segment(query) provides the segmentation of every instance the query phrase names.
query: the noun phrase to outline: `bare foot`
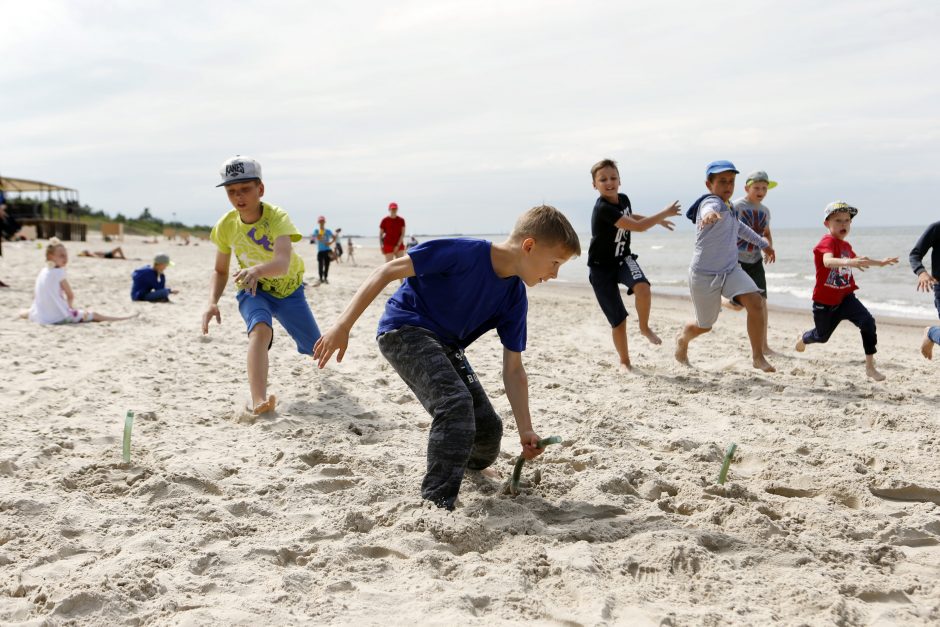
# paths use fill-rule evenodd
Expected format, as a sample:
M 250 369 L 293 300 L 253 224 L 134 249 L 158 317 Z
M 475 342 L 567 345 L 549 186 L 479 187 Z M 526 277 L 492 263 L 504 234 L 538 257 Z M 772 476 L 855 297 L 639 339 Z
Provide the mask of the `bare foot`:
M 744 309 L 744 307 L 738 304 L 732 300 L 724 299 L 723 297 L 722 302 L 722 306 L 728 309 L 735 311 L 740 311 Z
M 678 362 L 687 366 L 691 366 L 688 359 L 688 341 L 683 338 L 683 334 L 681 331 L 675 338 L 676 342 L 675 357 Z
M 266 401 L 262 401 L 256 404 L 251 412 L 255 415 L 261 415 L 265 413 L 270 412 L 274 410 L 276 405 L 276 395 L 270 395 Z
M 767 357 L 771 357 L 780 356 L 781 354 L 775 351 L 766 345 L 762 350 L 763 354 Z
M 806 346 L 801 335 L 795 346 L 795 350 L 798 352 L 804 352 L 806 347 Z
M 632 373 L 632 366 L 630 362 L 621 362 L 619 365 L 619 371 L 623 374 Z
M 644 329 L 646 330 L 641 329 L 641 334 L 648 339 L 649 342 L 654 345 L 662 345 L 662 340 L 650 328 Z
M 753 358 L 753 366 L 758 369 L 768 373 L 776 372 L 776 369 L 763 357 Z
M 929 360 L 932 360 L 932 355 L 934 343 L 929 337 L 929 333 L 930 327 L 925 327 L 923 338 L 921 346 L 921 352 L 924 357 Z
M 878 371 L 877 371 L 873 365 L 867 365 L 866 368 L 866 375 L 872 379 L 876 381 L 883 381 L 887 378 Z
M 496 468 L 490 466 L 479 471 L 481 475 L 491 479 L 499 479 L 499 473 Z

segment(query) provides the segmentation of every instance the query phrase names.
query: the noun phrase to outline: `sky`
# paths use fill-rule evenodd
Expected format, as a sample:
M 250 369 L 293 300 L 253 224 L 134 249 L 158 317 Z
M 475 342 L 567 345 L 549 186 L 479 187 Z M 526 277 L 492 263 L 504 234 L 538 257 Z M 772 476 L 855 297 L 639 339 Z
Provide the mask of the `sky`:
M 919 1 L 658 2 L 514 0 L 437 1 L 183 2 L 0 0 L 3 69 L 0 102 L 0 175 L 40 180 L 76 188 L 87 206 L 136 218 L 145 207 L 166 220 L 212 225 L 229 207 L 223 190 L 217 188 L 221 163 L 234 154 L 251 155 L 263 165 L 267 201 L 285 208 L 303 232 L 311 231 L 319 214 L 348 234 L 374 234 L 390 200 L 396 202 L 413 233 L 503 233 L 526 208 L 546 202 L 564 211 L 580 232 L 588 232 L 595 195 L 589 167 L 602 158 L 615 158 L 635 212 L 649 215 L 678 199 L 686 207 L 704 191 L 704 165 L 715 159 L 731 159 L 743 173 L 762 168 L 781 184 L 765 200 L 778 228 L 820 226 L 823 207 L 832 200 L 844 199 L 859 207 L 858 226 L 925 225 L 940 218 L 935 195 L 940 183 L 940 3 Z

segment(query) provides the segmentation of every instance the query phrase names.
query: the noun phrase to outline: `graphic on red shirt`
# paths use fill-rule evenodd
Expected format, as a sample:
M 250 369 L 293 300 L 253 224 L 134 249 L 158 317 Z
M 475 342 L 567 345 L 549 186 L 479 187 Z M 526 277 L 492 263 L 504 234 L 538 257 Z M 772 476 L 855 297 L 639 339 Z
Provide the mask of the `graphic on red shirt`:
M 399 216 L 387 216 L 380 222 L 380 229 L 384 233 L 382 247 L 385 254 L 395 252 L 395 246 L 399 241 L 404 230 L 405 226 L 405 220 Z M 397 250 L 404 250 L 404 242 L 398 246 Z
M 831 235 L 825 235 L 813 250 L 816 270 L 816 282 L 813 293 L 813 301 L 828 305 L 839 305 L 845 297 L 857 289 L 852 271 L 850 267 L 828 268 L 823 264 L 824 253 L 831 253 L 835 258 L 848 259 L 855 258 L 856 256 L 850 244 L 843 240 L 839 240 Z

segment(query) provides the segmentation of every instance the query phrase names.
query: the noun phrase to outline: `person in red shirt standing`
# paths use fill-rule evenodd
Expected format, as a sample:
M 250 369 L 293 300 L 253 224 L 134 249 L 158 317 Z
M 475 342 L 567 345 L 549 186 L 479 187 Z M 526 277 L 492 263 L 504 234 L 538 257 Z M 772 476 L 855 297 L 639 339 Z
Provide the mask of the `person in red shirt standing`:
M 857 289 L 852 272 L 852 268 L 863 270 L 869 267 L 891 265 L 898 263 L 897 257 L 880 260 L 856 256 L 850 244 L 845 239 L 850 231 L 852 219 L 859 213 L 857 209 L 842 201 L 836 201 L 827 206 L 824 213 L 824 224 L 829 231 L 819 242 L 813 250 L 816 270 L 816 282 L 813 293 L 813 312 L 815 327 L 802 335 L 795 347 L 798 352 L 803 352 L 807 344 L 826 343 L 840 322 L 848 319 L 860 329 L 866 360 L 866 375 L 877 381 L 883 381 L 886 377 L 875 369 L 874 362 L 877 341 L 875 320 L 867 309 L 852 293 Z
M 397 215 L 398 207 L 397 203 L 391 202 L 388 208 L 390 214 L 381 220 L 379 233 L 380 245 L 386 261 L 390 261 L 396 258 L 402 257 L 405 253 L 404 239 L 405 237 L 405 220 Z

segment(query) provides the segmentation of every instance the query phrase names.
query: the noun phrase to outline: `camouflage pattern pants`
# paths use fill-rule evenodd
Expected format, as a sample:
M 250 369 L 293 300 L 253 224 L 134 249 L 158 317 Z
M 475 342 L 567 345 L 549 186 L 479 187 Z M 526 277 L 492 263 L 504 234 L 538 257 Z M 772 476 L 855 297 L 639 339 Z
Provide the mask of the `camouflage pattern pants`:
M 433 332 L 416 327 L 405 326 L 383 334 L 377 338 L 380 350 L 432 417 L 427 453 L 427 469 L 422 484 L 422 497 L 441 507 L 453 509 L 466 468 L 482 469 L 491 465 L 498 456 L 502 435 L 502 420 L 493 408 L 462 350 L 444 345 Z

